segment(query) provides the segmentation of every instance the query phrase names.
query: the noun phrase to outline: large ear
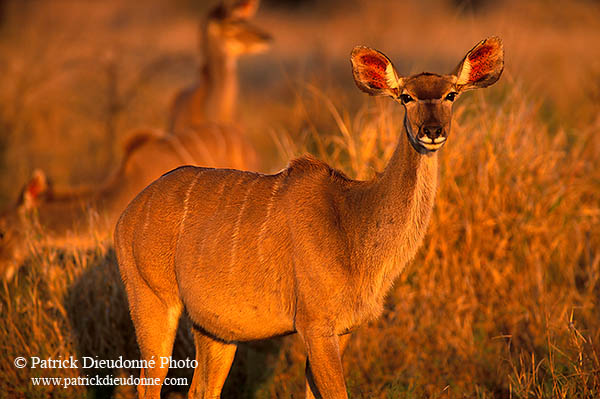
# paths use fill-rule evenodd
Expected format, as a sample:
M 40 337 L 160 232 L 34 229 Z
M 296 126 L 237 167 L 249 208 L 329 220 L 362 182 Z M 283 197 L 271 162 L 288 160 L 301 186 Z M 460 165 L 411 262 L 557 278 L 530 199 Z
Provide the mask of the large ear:
M 23 189 L 19 203 L 25 210 L 30 210 L 36 208 L 41 197 L 50 192 L 50 186 L 44 172 L 38 169 L 36 169 L 33 173 L 32 177 Z
M 496 36 L 483 40 L 470 50 L 459 64 L 454 73 L 457 77 L 457 87 L 458 91 L 463 91 L 478 88 L 483 88 L 492 85 L 498 80 L 502 73 L 504 66 L 504 53 L 502 41 Z
M 228 13 L 232 18 L 237 19 L 242 19 L 246 20 L 251 18 L 255 15 L 259 5 L 259 0 L 230 0 L 227 5 Z
M 354 80 L 359 89 L 371 95 L 385 95 L 397 98 L 400 94 L 400 89 L 402 82 L 389 58 L 379 51 L 363 46 L 356 46 L 351 53 L 351 60 L 353 71 Z

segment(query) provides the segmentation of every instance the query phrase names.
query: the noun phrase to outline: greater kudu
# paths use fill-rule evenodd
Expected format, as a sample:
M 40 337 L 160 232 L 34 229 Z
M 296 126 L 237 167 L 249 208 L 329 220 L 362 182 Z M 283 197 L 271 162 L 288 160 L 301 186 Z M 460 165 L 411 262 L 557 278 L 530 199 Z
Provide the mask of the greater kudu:
M 338 399 L 347 398 L 341 358 L 350 331 L 381 314 L 386 293 L 407 262 L 414 256 L 426 232 L 434 202 L 438 175 L 437 152 L 449 135 L 453 102 L 463 91 L 488 86 L 498 81 L 503 69 L 503 49 L 500 39 L 492 37 L 482 41 L 469 51 L 452 75 L 424 73 L 401 78 L 386 55 L 366 47 L 355 47 L 351 56 L 354 78 L 359 88 L 369 94 L 390 96 L 405 107 L 404 130 L 385 170 L 369 181 L 355 181 L 310 156 L 293 160 L 285 170 L 273 175 L 218 169 L 181 167 L 163 176 L 138 195 L 121 216 L 115 230 L 115 246 L 121 274 L 125 286 L 143 360 L 170 356 L 179 318 L 184 308 L 194 324 L 197 366 L 188 397 L 218 398 L 239 342 L 298 332 L 307 348 L 307 397 Z M 159 398 L 161 386 L 138 386 L 139 398 Z M 164 379 L 168 369 L 159 367 L 142 369 L 142 377 Z

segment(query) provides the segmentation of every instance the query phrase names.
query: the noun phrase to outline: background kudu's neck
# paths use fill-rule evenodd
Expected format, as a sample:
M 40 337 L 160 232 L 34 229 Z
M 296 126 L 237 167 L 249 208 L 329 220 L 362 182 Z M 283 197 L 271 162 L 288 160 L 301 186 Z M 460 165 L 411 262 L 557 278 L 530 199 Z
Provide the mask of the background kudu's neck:
M 206 89 L 206 108 L 207 118 L 215 122 L 222 122 L 227 123 L 232 122 L 235 111 L 238 89 L 237 64 L 237 57 L 225 54 L 215 50 L 210 51 L 210 46 L 208 46 L 206 53 L 206 62 L 203 68 L 203 82 Z
M 106 223 L 102 218 L 96 207 L 97 192 L 90 190 L 82 190 L 78 192 L 61 193 L 54 197 L 43 201 L 30 213 L 20 215 L 25 230 L 32 228 L 44 237 L 48 243 L 56 243 L 61 246 L 68 239 L 78 243 L 78 237 L 86 233 L 91 237 L 90 232 L 100 226 L 104 231 Z
M 120 171 L 112 176 L 103 184 L 99 187 L 81 189 L 59 193 L 47 200 L 42 201 L 34 213 L 34 218 L 43 232 L 53 239 L 59 240 L 69 237 L 74 238 L 83 234 L 92 237 L 91 232 L 107 232 L 111 230 L 121 212 L 138 189 L 135 180 L 136 176 L 126 176 Z
M 437 153 L 419 154 L 411 147 L 406 133 L 403 128 L 396 148 L 384 172 L 376 177 L 356 201 L 356 209 L 352 212 L 358 219 L 357 226 L 365 226 L 357 229 L 355 252 L 356 265 L 374 277 L 384 289 L 389 286 L 401 271 L 403 267 L 415 254 L 422 240 L 428 225 L 435 197 L 437 181 Z

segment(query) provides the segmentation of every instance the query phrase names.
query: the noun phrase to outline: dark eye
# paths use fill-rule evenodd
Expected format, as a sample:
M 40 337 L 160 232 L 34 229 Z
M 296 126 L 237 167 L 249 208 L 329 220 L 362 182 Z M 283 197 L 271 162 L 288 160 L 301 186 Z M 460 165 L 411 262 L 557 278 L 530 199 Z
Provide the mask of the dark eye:
M 415 100 L 409 95 L 407 94 L 403 94 L 399 96 L 403 104 L 406 104 Z
M 446 95 L 445 100 L 451 101 L 451 102 L 455 100 L 455 99 L 458 94 L 457 92 L 451 92 Z

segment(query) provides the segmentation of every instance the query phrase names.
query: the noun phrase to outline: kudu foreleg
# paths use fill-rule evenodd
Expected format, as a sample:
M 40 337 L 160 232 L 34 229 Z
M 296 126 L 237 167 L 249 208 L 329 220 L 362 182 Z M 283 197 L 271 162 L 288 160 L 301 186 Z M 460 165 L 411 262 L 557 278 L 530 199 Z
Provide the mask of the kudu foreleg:
M 310 366 L 310 362 L 307 357 L 306 363 L 306 367 L 305 372 L 306 376 L 306 380 L 305 399 L 316 399 L 316 397 L 313 393 L 311 386 L 315 386 L 314 378 L 311 371 Z M 340 358 L 342 358 L 345 351 L 349 342 L 350 334 L 346 334 L 338 336 Z
M 308 354 L 307 363 L 307 382 L 308 386 L 307 393 L 309 390 L 311 395 L 307 398 L 348 399 L 342 368 L 340 348 L 340 339 L 337 335 L 329 336 L 309 336 L 303 335 Z

